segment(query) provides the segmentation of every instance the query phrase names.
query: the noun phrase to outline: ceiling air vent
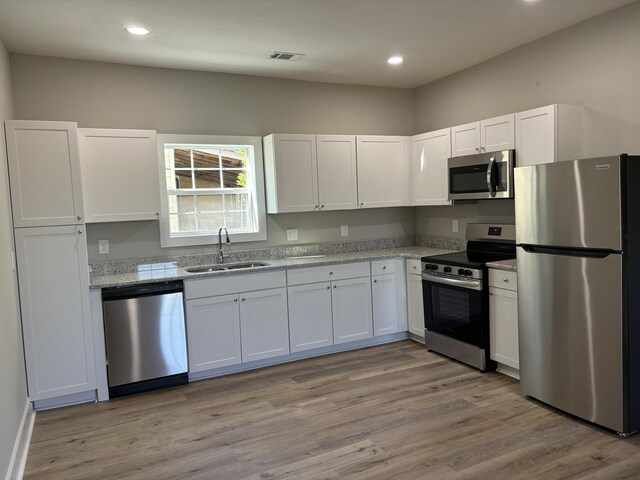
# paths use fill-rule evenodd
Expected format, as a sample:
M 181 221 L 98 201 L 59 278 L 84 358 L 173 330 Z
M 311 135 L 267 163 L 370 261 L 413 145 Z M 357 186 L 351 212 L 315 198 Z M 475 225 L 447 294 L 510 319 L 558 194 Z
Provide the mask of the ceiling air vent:
M 272 59 L 277 60 L 296 61 L 303 57 L 305 54 L 294 53 L 286 52 L 282 52 L 274 51 L 268 58 Z

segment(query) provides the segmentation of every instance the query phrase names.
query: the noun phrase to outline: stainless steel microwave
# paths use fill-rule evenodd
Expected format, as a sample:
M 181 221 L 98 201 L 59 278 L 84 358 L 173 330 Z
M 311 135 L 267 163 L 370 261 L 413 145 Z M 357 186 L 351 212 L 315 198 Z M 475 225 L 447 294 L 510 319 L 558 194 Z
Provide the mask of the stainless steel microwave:
M 496 199 L 513 198 L 513 170 L 515 162 L 515 150 L 503 150 L 505 151 L 488 152 L 448 159 L 448 199 L 453 200 L 486 199 Z

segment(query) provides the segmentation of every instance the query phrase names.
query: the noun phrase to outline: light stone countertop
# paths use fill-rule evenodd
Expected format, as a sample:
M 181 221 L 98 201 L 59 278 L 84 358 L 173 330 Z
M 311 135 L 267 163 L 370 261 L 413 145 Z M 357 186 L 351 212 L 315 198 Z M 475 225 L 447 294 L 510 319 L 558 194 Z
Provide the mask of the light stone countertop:
M 504 260 L 486 263 L 487 267 L 505 271 L 517 271 L 516 259 L 511 259 L 507 260 Z
M 161 263 L 141 266 L 137 271 L 124 273 L 97 275 L 91 275 L 90 282 L 90 288 L 104 288 L 155 282 L 235 275 L 239 275 L 273 270 L 297 268 L 363 261 L 368 261 L 399 257 L 410 259 L 419 259 L 424 256 L 436 255 L 454 252 L 456 250 L 416 246 L 401 247 L 320 255 L 311 255 L 298 257 L 280 258 L 266 258 L 252 260 L 270 263 L 267 266 L 236 270 L 199 273 L 190 273 L 183 268 L 171 263 Z

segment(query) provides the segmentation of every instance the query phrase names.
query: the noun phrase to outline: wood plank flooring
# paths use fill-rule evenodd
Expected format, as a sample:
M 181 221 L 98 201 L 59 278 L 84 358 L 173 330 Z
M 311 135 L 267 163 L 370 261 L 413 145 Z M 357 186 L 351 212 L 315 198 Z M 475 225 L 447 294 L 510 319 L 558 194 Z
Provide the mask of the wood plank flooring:
M 498 373 L 482 373 L 431 352 L 410 340 L 198 382 L 185 386 L 108 401 L 38 413 L 25 473 L 25 479 L 248 479 L 455 479 L 640 479 L 640 435 L 626 439 L 560 414 L 522 397 L 517 382 Z

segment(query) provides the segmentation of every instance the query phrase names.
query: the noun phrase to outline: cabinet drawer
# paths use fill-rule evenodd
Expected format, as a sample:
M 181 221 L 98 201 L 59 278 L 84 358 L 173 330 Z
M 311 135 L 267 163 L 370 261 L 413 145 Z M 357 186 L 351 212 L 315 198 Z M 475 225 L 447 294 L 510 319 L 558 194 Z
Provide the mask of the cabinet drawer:
M 225 295 L 234 293 L 275 288 L 286 286 L 286 276 L 284 271 L 276 271 L 274 272 L 252 273 L 230 276 L 223 276 L 211 278 L 193 279 L 188 279 L 184 281 L 184 293 L 185 299 L 201 298 L 219 295 Z
M 370 262 L 359 262 L 353 263 L 332 265 L 294 269 L 287 271 L 287 281 L 288 285 L 295 285 L 327 281 L 340 280 L 350 278 L 354 278 L 370 276 Z
M 517 273 L 512 271 L 506 271 L 490 268 L 489 271 L 489 286 L 493 287 L 506 289 L 508 290 L 517 291 Z
M 421 274 L 421 260 L 417 259 L 408 259 L 407 258 L 406 263 L 407 274 L 417 274 L 417 275 Z
M 396 273 L 396 259 L 387 259 L 383 260 L 371 261 L 371 274 L 374 275 Z

